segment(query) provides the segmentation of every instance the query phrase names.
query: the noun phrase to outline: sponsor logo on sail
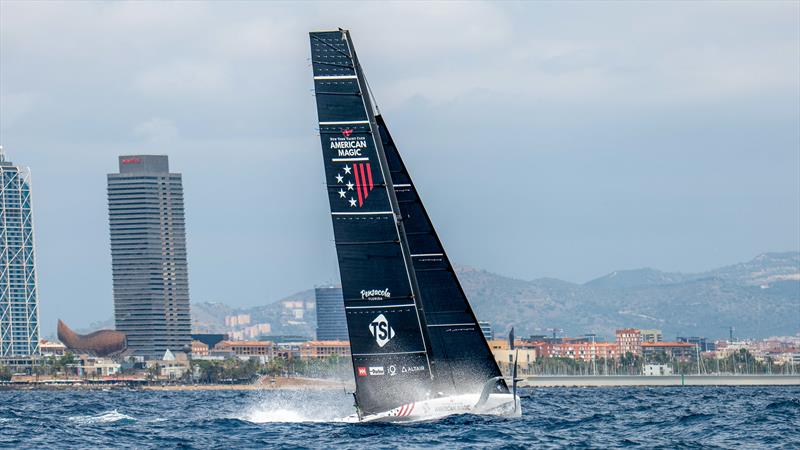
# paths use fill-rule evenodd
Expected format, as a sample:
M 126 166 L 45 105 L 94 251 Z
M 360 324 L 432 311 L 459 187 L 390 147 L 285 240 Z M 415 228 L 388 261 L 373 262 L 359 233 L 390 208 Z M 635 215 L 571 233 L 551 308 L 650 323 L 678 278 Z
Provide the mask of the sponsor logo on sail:
M 379 314 L 369 325 L 369 330 L 379 347 L 383 347 L 396 335 L 393 329 L 389 324 L 386 318 L 383 314 Z
M 364 137 L 354 138 L 335 138 L 330 141 L 330 148 L 337 151 L 337 156 L 342 157 L 351 157 L 362 156 L 361 151 L 367 147 L 367 142 Z
M 425 366 L 423 365 L 420 365 L 416 366 L 406 366 L 402 367 L 401 372 L 404 373 L 413 373 L 420 372 L 425 370 Z
M 352 128 L 342 129 L 342 135 L 348 138 L 353 131 L 353 129 Z
M 360 292 L 363 300 L 377 300 L 388 299 L 392 296 L 388 288 L 384 289 L 361 290 Z
M 358 376 L 367 376 L 367 368 L 365 367 L 357 367 L 357 370 Z
M 397 373 L 397 369 L 395 365 L 390 365 L 388 368 L 388 372 L 390 376 L 395 376 Z
M 345 201 L 351 207 L 362 207 L 370 193 L 374 188 L 373 177 L 370 162 L 347 162 L 336 172 L 334 185 L 338 187 L 337 193 L 339 199 Z
M 374 376 L 383 376 L 385 372 L 384 371 L 384 367 L 382 366 L 370 366 L 369 369 L 369 375 Z

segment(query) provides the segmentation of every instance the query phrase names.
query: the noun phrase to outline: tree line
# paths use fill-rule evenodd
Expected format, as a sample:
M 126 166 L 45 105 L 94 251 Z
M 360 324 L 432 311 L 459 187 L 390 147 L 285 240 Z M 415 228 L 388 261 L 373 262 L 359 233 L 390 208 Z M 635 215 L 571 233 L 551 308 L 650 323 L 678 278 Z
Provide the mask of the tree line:
M 518 366 L 518 371 L 525 375 L 642 375 L 644 364 L 653 364 L 666 365 L 671 368 L 674 374 L 696 375 L 723 374 L 797 374 L 800 368 L 790 364 L 780 364 L 770 357 L 758 361 L 747 349 L 741 349 L 725 357 L 720 358 L 704 355 L 682 358 L 676 358 L 664 352 L 659 352 L 645 357 L 628 352 L 617 359 L 598 358 L 594 360 L 586 361 L 576 359 L 556 357 L 540 357 L 528 364 L 522 362 Z

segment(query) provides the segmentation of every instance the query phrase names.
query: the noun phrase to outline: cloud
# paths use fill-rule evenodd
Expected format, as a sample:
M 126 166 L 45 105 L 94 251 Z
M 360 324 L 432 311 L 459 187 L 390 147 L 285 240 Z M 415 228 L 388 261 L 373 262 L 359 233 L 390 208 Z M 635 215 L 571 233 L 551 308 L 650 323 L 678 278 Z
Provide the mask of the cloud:
M 178 61 L 144 70 L 136 77 L 134 82 L 137 89 L 147 95 L 158 97 L 194 97 L 198 96 L 203 97 L 217 95 L 228 91 L 230 87 L 228 74 L 225 68 L 218 64 L 210 62 L 200 62 Z
M 0 102 L 0 117 L 4 125 L 9 126 L 13 125 L 18 121 L 28 116 L 34 111 L 37 106 L 41 105 L 44 99 L 43 94 L 35 92 L 11 92 L 7 93 L 2 93 L 2 102 Z
M 161 143 L 175 140 L 179 135 L 178 129 L 171 120 L 156 117 L 150 119 L 135 126 L 134 130 L 134 134 L 143 138 L 150 142 L 157 143 Z

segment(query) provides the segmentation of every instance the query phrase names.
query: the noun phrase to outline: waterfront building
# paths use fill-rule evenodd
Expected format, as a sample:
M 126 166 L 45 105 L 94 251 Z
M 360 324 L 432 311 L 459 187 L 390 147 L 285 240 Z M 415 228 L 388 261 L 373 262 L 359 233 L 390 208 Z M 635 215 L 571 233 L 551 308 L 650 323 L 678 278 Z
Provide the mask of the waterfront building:
M 191 368 L 191 363 L 186 353 L 182 352 L 172 352 L 168 348 L 160 359 L 151 359 L 147 361 L 146 366 L 149 369 L 155 369 L 159 378 L 173 380 L 183 377 Z
M 0 179 L 2 186 L 0 193 L 0 358 L 16 358 L 40 355 L 38 293 L 35 259 L 34 234 L 31 194 L 31 175 L 28 167 L 18 166 L 6 160 L 2 147 L 0 147 Z
M 665 364 L 645 364 L 643 367 L 643 376 L 665 376 L 672 375 L 673 371 L 671 367 Z
M 624 355 L 628 353 L 638 356 L 642 354 L 642 336 L 640 330 L 631 328 L 616 330 L 616 342 L 619 348 L 620 355 Z
M 349 341 L 337 340 L 321 341 L 310 341 L 303 344 L 300 349 L 300 357 L 304 359 L 308 359 L 325 358 L 334 355 L 342 357 L 350 357 L 350 345 Z
M 193 340 L 191 346 L 191 354 L 193 358 L 204 356 L 208 356 L 209 352 L 209 346 L 206 344 L 198 340 Z
M 338 340 L 345 341 L 349 339 L 346 321 L 343 296 L 341 287 L 317 287 L 315 290 L 317 322 L 316 335 L 316 339 L 321 341 L 330 340 Z
M 188 352 L 191 347 L 191 328 L 183 192 L 181 174 L 169 172 L 168 156 L 137 155 L 119 157 L 119 173 L 108 174 L 108 199 L 116 330 L 126 333 L 128 347 L 133 353 L 151 358 L 158 358 L 167 350 Z
M 303 345 L 304 341 L 294 341 L 282 340 L 280 341 L 276 341 L 276 356 L 280 358 L 288 360 L 290 359 L 301 358 L 302 350 Z
M 262 359 L 267 360 L 275 356 L 275 344 L 270 341 L 222 341 L 214 347 L 214 352 L 229 352 L 238 357 L 263 357 Z
M 489 341 L 494 339 L 494 335 L 492 326 L 490 322 L 486 321 L 479 321 L 478 323 L 481 329 L 483 335 L 486 340 Z
M 782 364 L 789 364 L 792 368 L 792 373 L 795 373 L 795 367 L 800 366 L 800 349 L 792 349 L 781 353 L 777 361 Z
M 640 331 L 641 337 L 642 342 L 646 342 L 655 343 L 663 341 L 663 335 L 661 330 L 657 329 L 642 329 L 638 331 Z
M 689 337 L 680 337 L 676 337 L 678 342 L 683 342 L 695 345 L 695 346 L 699 347 L 700 352 L 713 352 L 716 350 L 716 346 L 714 342 L 709 340 L 704 337 L 693 336 Z
M 58 357 L 63 356 L 66 352 L 66 346 L 59 342 L 53 342 L 46 340 L 42 339 L 40 342 L 40 350 L 42 356 L 54 356 Z
M 717 341 L 715 344 L 717 355 L 723 357 L 728 357 L 733 352 L 738 352 L 742 350 L 746 350 L 752 353 L 756 348 L 756 341 L 744 340 L 730 341 L 726 340 L 724 341 Z
M 78 376 L 83 377 L 97 378 L 113 376 L 119 374 L 122 365 L 109 358 L 84 355 L 79 355 L 77 364 L 75 368 Z
M 582 340 L 580 341 L 564 342 L 544 345 L 543 350 L 546 356 L 554 358 L 567 358 L 577 360 L 586 361 L 586 362 L 598 359 L 617 359 L 620 355 L 620 350 L 617 343 L 601 342 L 587 342 Z
M 515 357 L 517 357 L 518 367 L 522 372 L 526 372 L 531 364 L 535 363 L 537 356 L 541 354 L 542 342 L 534 342 L 518 339 L 514 339 L 514 349 L 512 350 L 508 339 L 492 339 L 487 341 L 491 352 L 499 368 L 506 374 L 510 376 Z
M 651 362 L 660 357 L 674 359 L 687 360 L 695 358 L 696 350 L 696 346 L 685 342 L 661 342 L 659 343 L 642 343 L 641 348 L 642 354 L 646 362 Z

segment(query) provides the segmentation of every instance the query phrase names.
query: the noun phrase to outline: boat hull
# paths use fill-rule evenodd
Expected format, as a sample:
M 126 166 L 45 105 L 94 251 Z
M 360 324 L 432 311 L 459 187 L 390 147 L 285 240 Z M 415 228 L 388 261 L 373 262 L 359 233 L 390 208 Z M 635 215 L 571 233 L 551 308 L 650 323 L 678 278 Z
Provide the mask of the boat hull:
M 520 398 L 507 393 L 501 394 L 490 394 L 485 402 L 481 406 L 476 406 L 480 399 L 480 394 L 468 394 L 444 397 L 405 404 L 391 410 L 384 412 L 362 416 L 353 415 L 346 417 L 341 421 L 350 423 L 361 422 L 390 422 L 394 423 L 436 420 L 450 415 L 467 414 L 490 415 L 509 417 L 521 417 L 521 409 Z

